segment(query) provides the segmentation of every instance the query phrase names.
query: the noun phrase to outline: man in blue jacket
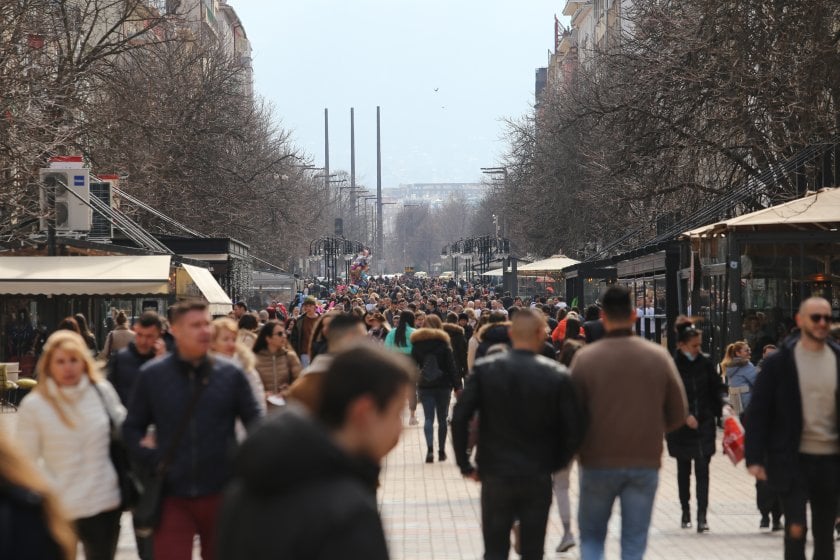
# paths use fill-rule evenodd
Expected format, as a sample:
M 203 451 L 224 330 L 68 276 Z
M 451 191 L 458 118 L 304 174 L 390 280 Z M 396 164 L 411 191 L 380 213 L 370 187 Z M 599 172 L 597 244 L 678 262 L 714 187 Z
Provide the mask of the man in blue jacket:
M 745 454 L 749 472 L 759 480 L 767 480 L 772 488 L 780 493 L 785 519 L 784 559 L 789 560 L 805 560 L 806 506 L 810 501 L 811 507 L 815 560 L 834 559 L 833 531 L 840 491 L 840 427 L 838 395 L 840 384 L 840 347 L 828 340 L 832 314 L 831 304 L 823 298 L 814 297 L 804 300 L 795 319 L 801 333 L 799 337 L 788 341 L 776 352 L 768 357 L 757 380 L 746 416 Z
M 238 416 L 247 427 L 260 417 L 260 410 L 244 373 L 232 362 L 208 355 L 211 338 L 210 313 L 203 302 L 182 302 L 173 309 L 171 330 L 176 342 L 176 351 L 143 366 L 128 406 L 128 414 L 123 426 L 123 435 L 134 459 L 154 470 L 162 461 L 168 463 L 160 521 L 154 532 L 154 557 L 158 560 L 188 560 L 192 558 L 193 538 L 196 533 L 200 536 L 203 560 L 213 560 L 216 547 L 216 522 L 222 491 L 232 473 L 232 451 L 236 441 L 234 427 Z M 151 449 L 144 442 L 147 428 L 154 424 L 156 445 Z

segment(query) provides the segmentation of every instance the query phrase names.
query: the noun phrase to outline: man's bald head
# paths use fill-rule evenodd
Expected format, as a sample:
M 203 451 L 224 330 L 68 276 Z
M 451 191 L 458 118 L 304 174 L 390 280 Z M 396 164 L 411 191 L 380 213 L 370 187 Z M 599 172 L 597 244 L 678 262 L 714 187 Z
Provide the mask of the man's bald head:
M 510 330 L 510 336 L 513 348 L 529 350 L 536 352 L 540 352 L 544 344 L 546 336 L 546 322 L 543 314 L 531 309 L 520 309 L 513 318 Z
M 830 328 L 832 321 L 832 310 L 831 305 L 826 299 L 819 297 L 812 297 L 803 301 L 796 316 L 796 323 L 802 334 L 803 339 L 807 339 L 809 344 L 813 344 L 820 346 L 824 344 L 828 338 Z
M 801 302 L 798 312 L 800 315 L 812 313 L 821 313 L 827 310 L 828 313 L 831 313 L 831 305 L 827 300 L 821 297 L 810 297 Z

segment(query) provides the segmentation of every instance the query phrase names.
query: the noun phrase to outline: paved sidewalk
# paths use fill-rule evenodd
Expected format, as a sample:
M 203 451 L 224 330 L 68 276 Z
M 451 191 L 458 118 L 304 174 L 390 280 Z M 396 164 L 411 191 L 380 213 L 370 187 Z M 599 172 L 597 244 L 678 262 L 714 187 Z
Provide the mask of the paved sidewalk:
M 387 457 L 379 497 L 392 559 L 405 560 L 480 559 L 483 552 L 480 524 L 479 485 L 460 476 L 449 447 L 446 463 L 424 464 L 426 448 L 422 427 L 422 414 L 418 410 L 421 426 L 406 427 L 400 445 Z M 721 453 L 717 453 L 711 462 L 710 505 L 708 516 L 711 533 L 699 535 L 694 529 L 684 530 L 679 528 L 680 508 L 677 491 L 675 461 L 665 456 L 663 462 L 646 558 L 668 560 L 737 560 L 782 559 L 783 532 L 772 533 L 758 530 L 760 517 L 755 506 L 754 480 L 746 473 L 743 463 L 736 467 Z M 577 546 L 563 555 L 554 551 L 562 536 L 562 528 L 556 508 L 552 505 L 546 543 L 546 558 L 580 558 Z M 620 517 L 616 506 L 609 530 L 607 559 L 620 559 Z M 574 469 L 571 486 L 573 516 L 577 508 L 578 496 L 577 473 Z

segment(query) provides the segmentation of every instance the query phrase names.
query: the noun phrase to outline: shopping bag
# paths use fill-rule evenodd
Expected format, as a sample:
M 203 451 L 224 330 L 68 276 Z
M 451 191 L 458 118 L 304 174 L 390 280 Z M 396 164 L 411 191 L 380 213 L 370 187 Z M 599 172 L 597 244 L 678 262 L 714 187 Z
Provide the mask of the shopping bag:
M 737 465 L 740 461 L 744 459 L 744 429 L 740 422 L 736 416 L 730 416 L 724 421 L 723 452 L 727 455 L 734 465 Z

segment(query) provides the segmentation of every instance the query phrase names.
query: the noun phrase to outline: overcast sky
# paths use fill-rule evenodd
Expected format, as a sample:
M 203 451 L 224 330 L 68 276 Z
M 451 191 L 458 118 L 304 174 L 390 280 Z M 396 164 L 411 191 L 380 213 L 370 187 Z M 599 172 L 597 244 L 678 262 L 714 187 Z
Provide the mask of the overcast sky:
M 252 45 L 256 91 L 273 103 L 284 127 L 291 130 L 295 142 L 321 167 L 324 160 L 324 108 L 329 108 L 331 170 L 350 170 L 349 109 L 355 106 L 357 182 L 376 187 L 375 106 L 381 106 L 383 166 L 383 187 L 422 182 L 473 182 L 481 180 L 480 167 L 495 166 L 504 148 L 502 118 L 525 114 L 533 103 L 534 69 L 546 65 L 553 42 L 554 13 L 561 14 L 563 0 L 529 0 L 525 2 L 485 0 L 228 0 L 239 14 Z

